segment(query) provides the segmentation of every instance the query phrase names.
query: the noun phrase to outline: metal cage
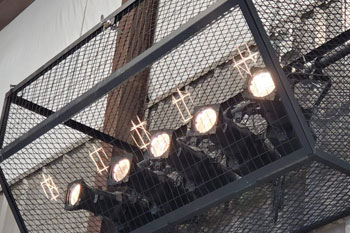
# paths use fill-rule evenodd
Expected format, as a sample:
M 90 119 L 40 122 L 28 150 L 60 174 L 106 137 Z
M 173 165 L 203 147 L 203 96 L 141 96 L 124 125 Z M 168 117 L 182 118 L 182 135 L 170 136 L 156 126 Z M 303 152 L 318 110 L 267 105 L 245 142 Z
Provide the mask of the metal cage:
M 340 0 L 305 1 L 197 0 L 168 1 L 164 0 L 129 0 L 120 8 L 29 77 L 8 92 L 1 119 L 1 132 L 0 183 L 21 232 L 287 232 L 306 232 L 349 214 L 350 187 L 349 140 L 349 82 L 347 70 L 350 36 L 346 1 Z

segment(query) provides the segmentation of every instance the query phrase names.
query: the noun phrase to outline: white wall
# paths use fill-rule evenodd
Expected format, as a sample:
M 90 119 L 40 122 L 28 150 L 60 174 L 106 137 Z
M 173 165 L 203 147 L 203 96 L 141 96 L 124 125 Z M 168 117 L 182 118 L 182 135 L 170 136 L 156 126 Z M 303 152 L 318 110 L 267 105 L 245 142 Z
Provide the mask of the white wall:
M 0 32 L 0 109 L 2 109 L 5 94 L 9 89 L 11 84 L 14 85 L 20 82 L 77 39 L 100 21 L 101 14 L 107 16 L 118 8 L 121 4 L 121 0 L 36 0 Z M 0 233 L 12 233 L 19 232 L 5 198 L 1 194 L 0 199 Z
M 84 33 L 100 22 L 101 13 L 106 17 L 121 5 L 121 0 L 36 0 L 8 25 L 0 33 L 0 107 L 2 110 L 3 99 L 11 84 L 16 85 L 65 48 Z

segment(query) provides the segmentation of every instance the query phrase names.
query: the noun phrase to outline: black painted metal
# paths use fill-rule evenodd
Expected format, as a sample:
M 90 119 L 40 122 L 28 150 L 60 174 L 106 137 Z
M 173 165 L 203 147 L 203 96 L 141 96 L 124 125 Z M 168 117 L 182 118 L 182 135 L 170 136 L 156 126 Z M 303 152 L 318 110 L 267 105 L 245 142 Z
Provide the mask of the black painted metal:
M 132 233 L 157 232 L 161 232 L 166 228 L 183 220 L 201 213 L 210 208 L 233 198 L 257 186 L 274 177 L 278 177 L 284 173 L 294 169 L 298 167 L 302 164 L 304 164 L 313 159 L 314 155 L 310 153 L 307 149 L 301 149 L 294 152 L 287 156 L 280 159 L 257 170 L 238 180 L 231 183 L 204 196 L 166 215 L 161 217 L 154 221 L 132 232 Z
M 341 219 L 350 215 L 350 211 L 348 210 L 340 213 L 338 213 L 326 219 L 324 219 L 315 223 L 302 228 L 292 232 L 290 233 L 307 233 L 313 230 L 326 225 L 335 221 L 339 219 Z
M 36 80 L 45 72 L 47 68 L 52 67 L 54 63 L 58 62 L 64 59 L 87 43 L 89 41 L 94 38 L 93 34 L 97 34 L 103 30 L 102 21 L 101 24 L 98 24 L 92 28 L 80 37 L 65 49 L 55 56 L 34 72 L 28 77 L 22 81 L 12 89 L 12 93 L 17 93 L 22 90 Z M 126 2 L 114 12 L 104 19 L 104 22 L 109 21 L 115 21 L 119 19 L 126 13 L 132 9 L 138 6 L 138 5 L 142 0 L 129 0 Z
M 344 32 L 333 38 L 315 49 L 311 51 L 302 57 L 301 57 L 286 66 L 294 67 L 298 67 L 303 64 L 307 63 L 314 60 L 316 58 L 324 55 L 329 52 L 333 50 L 340 45 L 350 40 L 350 30 L 348 30 Z
M 343 43 L 345 44 L 341 44 L 333 50 L 325 55 L 319 60 L 316 68 L 318 68 L 322 69 L 329 66 L 330 65 L 335 63 L 346 56 L 350 53 L 350 44 L 348 43 Z
M 238 4 L 238 0 L 233 0 L 229 1 L 225 0 L 220 0 L 211 6 L 206 10 L 202 12 L 188 22 L 156 44 L 134 59 L 113 73 L 106 79 L 95 86 L 85 93 L 68 104 L 20 137 L 4 148 L 1 153 L 4 158 L 7 158 L 21 149 L 57 125 L 67 120 L 82 110 L 90 104 L 97 100 L 122 83 L 126 80 L 139 72 L 184 41 L 190 36 L 198 32 L 208 24 L 225 12 L 228 9 Z
M 62 124 L 90 136 L 107 143 L 126 151 L 131 152 L 138 150 L 138 148 L 128 143 L 113 137 L 109 135 L 97 130 L 78 122 L 71 119 L 64 122 Z M 36 104 L 21 97 L 16 96 L 12 98 L 12 103 L 13 103 L 24 108 L 43 116 L 48 117 L 54 113 L 53 111 Z M 2 160 L 4 160 L 8 157 L 3 157 Z
M 18 227 L 21 233 L 26 233 L 28 232 L 22 217 L 15 200 L 13 196 L 10 188 L 4 175 L 1 166 L 0 168 L 0 182 L 3 194 L 5 195 L 7 201 L 12 212 Z M 0 148 L 2 148 L 3 143 L 8 119 L 11 102 L 12 96 L 12 90 L 8 91 L 6 95 L 2 112 L 0 130 Z
M 5 134 L 6 130 L 6 129 L 9 113 L 11 103 L 12 91 L 11 89 L 10 91 L 6 93 L 6 94 L 2 111 L 1 119 L 0 132 L 0 148 L 2 148 Z
M 257 44 L 262 57 L 267 67 L 274 77 L 278 92 L 285 107 L 291 122 L 297 135 L 303 146 L 307 147 L 314 148 L 315 141 L 305 119 L 305 118 L 292 92 L 289 82 L 286 77 L 280 65 L 270 42 L 261 21 L 251 0 L 245 0 L 240 2 L 240 7 L 250 29 Z
M 326 165 L 344 173 L 350 176 L 350 163 L 341 159 L 334 155 L 331 155 L 324 151 L 317 149 L 316 148 L 315 155 L 315 160 L 320 162 Z

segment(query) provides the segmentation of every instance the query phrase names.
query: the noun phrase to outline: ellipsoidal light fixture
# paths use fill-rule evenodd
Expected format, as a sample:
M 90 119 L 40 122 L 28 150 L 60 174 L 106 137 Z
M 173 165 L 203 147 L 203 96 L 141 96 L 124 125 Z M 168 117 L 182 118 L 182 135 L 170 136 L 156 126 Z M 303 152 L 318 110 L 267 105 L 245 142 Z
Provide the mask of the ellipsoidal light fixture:
M 171 141 L 171 137 L 168 132 L 162 132 L 160 133 L 155 135 L 151 137 L 150 147 L 150 153 L 156 158 L 158 158 L 162 156 L 167 152 L 170 147 Z
M 247 89 L 249 93 L 250 93 L 252 97 L 260 99 L 264 99 L 273 98 L 276 90 L 276 87 L 274 81 L 270 72 L 265 68 L 261 68 L 253 67 L 251 70 L 251 75 L 249 75 L 248 83 L 248 87 Z
M 245 98 L 257 105 L 256 109 L 256 113 L 261 115 L 267 121 L 266 137 L 279 152 L 280 156 L 284 156 L 294 151 L 295 149 L 300 147 L 299 141 L 296 139 L 293 127 L 288 118 L 282 102 L 281 101 L 276 91 L 276 87 L 270 72 L 265 68 L 252 67 L 251 70 L 251 75 L 249 78 L 247 90 L 249 94 L 245 93 Z
M 131 164 L 130 160 L 127 158 L 125 158 L 120 160 L 116 163 L 115 163 L 112 169 L 111 173 L 113 177 L 113 179 L 117 182 L 119 182 L 123 180 L 128 174 L 130 170 Z
M 149 158 L 152 160 L 161 160 L 178 172 L 181 176 L 185 178 L 186 187 L 200 195 L 214 190 L 236 179 L 236 174 L 196 147 L 192 147 L 186 143 L 186 137 L 183 136 L 186 131 L 184 127 L 174 131 L 168 130 L 162 130 L 154 133 L 151 138 L 151 142 L 149 150 Z M 152 140 L 159 140 L 166 137 L 166 141 L 172 142 L 162 149 L 163 154 L 156 154 L 152 152 L 158 149 L 152 149 Z M 156 147 L 159 143 L 154 143 Z M 158 136 L 162 134 L 162 138 Z
M 227 164 L 233 171 L 242 176 L 247 174 L 277 159 L 278 157 L 274 152 L 270 151 L 264 141 L 267 138 L 261 133 L 257 134 L 252 132 L 250 128 L 246 125 L 247 121 L 259 114 L 260 109 L 258 104 L 252 101 L 245 99 L 241 93 L 218 105 L 213 105 L 203 106 L 195 108 L 191 129 L 188 134 L 190 136 L 195 136 L 198 140 L 202 140 L 205 138 L 209 138 L 211 142 L 215 144 L 217 149 L 225 155 Z M 201 121 L 201 125 L 197 123 Z M 204 113 L 209 112 L 208 115 Z
M 208 106 L 195 107 L 194 112 L 190 134 L 199 135 L 205 135 L 214 134 L 216 131 L 216 127 L 220 120 L 219 118 L 220 116 L 220 105 L 206 105 Z
M 259 115 L 259 105 L 250 101 L 243 101 L 238 104 L 229 106 L 222 111 L 221 121 L 217 128 L 216 134 L 210 137 L 211 141 L 221 150 L 226 157 L 229 167 L 233 168 L 235 172 L 242 176 L 247 174 L 270 163 L 278 158 L 278 156 L 275 152 L 271 151 L 265 143 L 266 138 L 263 132 L 257 132 L 253 133 L 246 123 L 250 120 L 255 121 L 255 117 Z M 263 124 L 264 122 L 261 116 L 259 124 Z
M 147 198 L 153 206 L 153 210 L 162 213 L 176 209 L 192 200 L 191 195 L 186 193 L 185 189 L 180 185 L 176 184 L 175 181 L 168 177 L 164 174 L 159 172 L 157 173 L 146 168 L 138 163 L 132 154 L 125 154 L 119 157 L 113 157 L 111 163 L 107 183 L 111 189 L 118 190 L 126 190 L 133 191 Z
M 117 192 L 112 193 L 88 187 L 83 180 L 76 180 L 68 185 L 65 200 L 65 209 L 69 211 L 82 210 L 86 210 L 96 215 L 105 217 L 117 224 L 120 231 L 127 231 L 135 228 L 141 225 L 145 224 L 153 219 L 153 216 L 150 211 L 150 206 L 148 200 L 137 198 L 132 198 L 128 195 L 123 193 Z M 137 220 L 133 217 L 140 215 Z M 142 215 L 139 213 L 145 213 Z
M 151 134 L 151 139 L 150 144 L 148 148 L 148 153 L 146 153 L 147 160 L 148 159 L 152 160 L 156 159 L 157 160 L 167 158 L 172 152 L 173 154 L 173 149 L 176 142 L 174 141 L 176 138 L 185 136 L 188 128 L 187 125 L 185 125 L 175 130 L 170 130 L 166 129 L 157 131 L 152 131 Z

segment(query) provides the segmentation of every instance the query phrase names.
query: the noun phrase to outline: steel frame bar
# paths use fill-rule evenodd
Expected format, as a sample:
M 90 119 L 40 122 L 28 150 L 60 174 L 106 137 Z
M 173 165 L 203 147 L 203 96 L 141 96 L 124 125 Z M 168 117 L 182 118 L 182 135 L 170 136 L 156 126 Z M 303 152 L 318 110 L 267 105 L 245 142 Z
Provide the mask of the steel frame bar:
M 92 35 L 100 32 L 103 28 L 101 24 L 98 24 L 87 32 L 82 36 L 61 52 L 41 67 L 31 75 L 25 79 L 16 86 L 6 93 L 3 109 L 2 108 L 0 131 L 0 148 L 3 149 L 3 143 L 10 109 L 11 101 L 12 97 L 17 95 L 18 92 L 22 90 L 31 83 L 38 79 L 46 70 L 56 62 L 64 59 L 85 44 L 90 40 L 94 38 Z M 21 233 L 28 233 L 28 231 L 25 224 L 9 186 L 0 166 L 0 182 L 2 189 L 16 222 Z M 137 6 L 142 0 L 129 0 L 104 20 L 111 20 L 115 22 L 123 16 L 125 12 Z M 0 157 L 2 160 L 2 154 L 0 151 Z
M 345 174 L 350 176 L 350 163 L 342 159 L 341 159 L 334 155 L 331 155 L 326 152 L 319 149 L 316 149 L 315 152 L 315 160 L 325 165 L 341 172 Z
M 66 48 L 57 55 L 51 59 L 33 73 L 13 88 L 12 91 L 15 94 L 22 90 L 29 85 L 39 78 L 42 74 L 46 72 L 46 69 L 50 67 L 54 64 L 58 62 L 63 60 L 71 54 L 80 48 L 92 39 L 94 38 L 94 36 L 103 30 L 103 25 L 102 27 L 103 21 L 92 28 Z M 140 4 L 143 0 L 129 0 L 122 4 L 123 5 L 103 20 L 108 21 L 109 20 L 116 23 L 120 19 L 124 16 L 126 12 L 134 8 Z
M 6 94 L 3 107 L 1 116 L 0 129 L 0 148 L 2 148 L 5 135 L 8 119 L 10 109 L 12 93 L 12 90 L 11 90 L 6 93 Z
M 271 72 L 273 77 L 276 84 L 277 90 L 281 99 L 298 138 L 301 142 L 302 146 L 311 148 L 313 150 L 315 143 L 313 136 L 304 116 L 294 96 L 289 82 L 284 72 L 281 67 L 277 57 L 268 37 L 266 33 L 263 25 L 259 17 L 252 0 L 244 0 L 240 2 L 240 7 L 249 27 L 268 70 Z
M 315 58 L 320 57 L 326 54 L 336 48 L 340 45 L 350 40 L 350 29 L 346 31 L 331 39 L 325 43 L 313 50 L 308 53 L 302 57 L 298 58 L 286 66 L 291 67 L 295 66 L 297 67 L 303 64 L 305 64 L 309 62 L 314 60 Z
M 105 142 L 126 151 L 131 152 L 135 152 L 139 150 L 137 147 L 132 145 L 128 143 L 113 137 L 107 134 L 92 128 L 74 120 L 71 119 L 64 122 L 62 124 L 78 131 L 97 139 Z M 11 102 L 26 109 L 36 113 L 43 116 L 48 117 L 56 112 L 53 111 L 36 104 L 21 97 L 16 96 L 12 98 Z M 1 158 L 0 161 L 1 163 Z
M 350 209 L 348 209 L 346 210 L 341 212 L 325 219 L 321 220 L 302 228 L 292 232 L 290 233 L 308 233 L 312 231 L 313 230 L 328 224 L 333 222 L 339 219 L 346 217 L 350 215 Z
M 224 186 L 192 202 L 145 225 L 131 232 L 133 233 L 156 232 L 161 232 L 170 226 L 181 222 L 182 221 L 201 213 L 213 207 L 230 200 L 238 196 L 244 192 L 248 191 L 270 180 L 297 168 L 306 163 L 312 160 L 314 156 L 311 152 L 304 148 L 302 148 L 292 153 L 245 176 L 238 180 Z
M 42 135 L 59 124 L 68 120 L 89 105 L 103 96 L 116 87 L 154 62 L 177 46 L 182 43 L 188 38 L 198 32 L 211 22 L 219 17 L 229 9 L 237 5 L 240 0 L 219 0 L 204 11 L 200 13 L 189 21 L 144 52 L 122 67 L 114 72 L 107 78 L 93 87 L 88 91 L 65 106 L 31 129 L 25 134 L 21 136 L 2 149 L 1 154 L 5 159 L 23 148 Z

